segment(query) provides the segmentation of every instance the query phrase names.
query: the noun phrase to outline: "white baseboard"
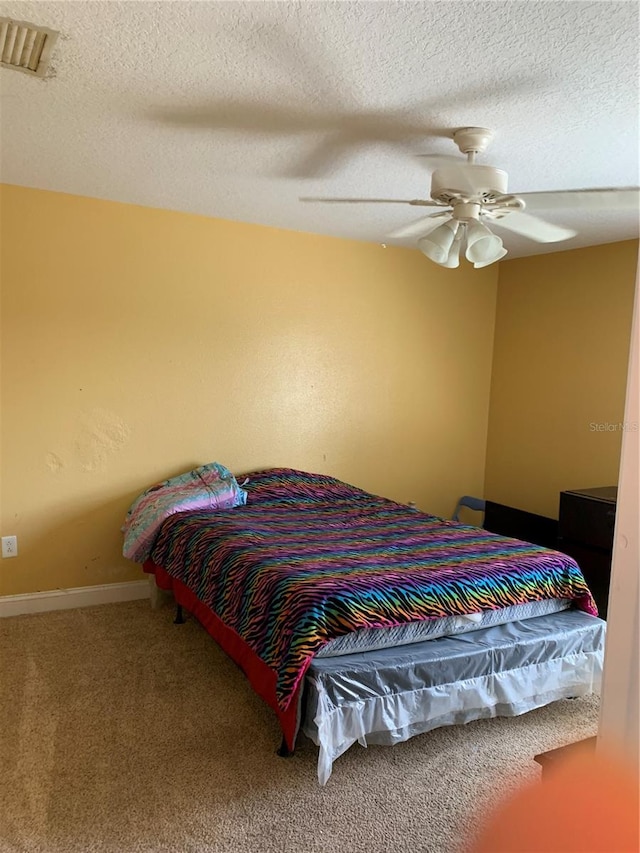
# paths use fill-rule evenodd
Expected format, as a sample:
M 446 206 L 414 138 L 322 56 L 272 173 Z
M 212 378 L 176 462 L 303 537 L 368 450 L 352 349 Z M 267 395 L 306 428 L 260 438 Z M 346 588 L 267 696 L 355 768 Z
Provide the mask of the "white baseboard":
M 148 598 L 150 594 L 148 579 L 139 581 L 114 583 L 75 588 L 59 589 L 37 593 L 0 596 L 0 618 L 25 614 L 83 607 Z

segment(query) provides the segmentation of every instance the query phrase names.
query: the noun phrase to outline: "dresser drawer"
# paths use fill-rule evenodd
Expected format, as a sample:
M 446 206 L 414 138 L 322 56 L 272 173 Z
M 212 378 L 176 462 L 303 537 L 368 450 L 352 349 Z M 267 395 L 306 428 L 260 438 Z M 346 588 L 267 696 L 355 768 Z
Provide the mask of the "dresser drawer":
M 583 495 L 570 492 L 562 492 L 560 496 L 560 507 L 558 533 L 563 540 L 573 540 L 585 545 L 611 551 L 613 544 L 616 506 L 613 502 L 590 498 Z

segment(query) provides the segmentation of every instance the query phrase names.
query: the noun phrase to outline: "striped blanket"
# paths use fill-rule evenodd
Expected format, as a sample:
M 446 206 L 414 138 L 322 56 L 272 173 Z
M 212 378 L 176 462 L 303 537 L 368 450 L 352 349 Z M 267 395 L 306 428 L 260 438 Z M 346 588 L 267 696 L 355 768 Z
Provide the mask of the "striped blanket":
M 285 711 L 315 653 L 329 640 L 358 629 L 395 626 L 406 622 L 474 612 L 548 598 L 572 598 L 576 607 L 595 615 L 596 607 L 577 564 L 564 554 L 419 512 L 327 477 L 282 468 L 249 474 L 247 505 L 226 511 L 181 513 L 170 517 L 163 524 L 152 551 L 152 560 L 185 584 L 230 627 L 240 635 L 277 676 L 277 703 Z

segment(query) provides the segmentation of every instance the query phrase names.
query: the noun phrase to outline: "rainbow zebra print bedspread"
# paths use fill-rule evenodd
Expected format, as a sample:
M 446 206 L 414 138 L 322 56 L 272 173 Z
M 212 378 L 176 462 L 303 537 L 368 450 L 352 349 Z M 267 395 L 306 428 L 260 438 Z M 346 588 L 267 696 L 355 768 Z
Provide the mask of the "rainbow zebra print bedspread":
M 248 504 L 230 510 L 180 513 L 166 519 L 152 550 L 152 560 L 185 584 L 230 627 L 238 633 L 277 675 L 277 700 L 284 711 L 314 656 L 327 641 L 360 628 L 390 627 L 412 621 L 469 613 L 548 598 L 568 598 L 580 609 L 597 616 L 595 604 L 577 564 L 567 555 L 419 512 L 325 476 L 285 469 L 272 469 L 247 475 Z

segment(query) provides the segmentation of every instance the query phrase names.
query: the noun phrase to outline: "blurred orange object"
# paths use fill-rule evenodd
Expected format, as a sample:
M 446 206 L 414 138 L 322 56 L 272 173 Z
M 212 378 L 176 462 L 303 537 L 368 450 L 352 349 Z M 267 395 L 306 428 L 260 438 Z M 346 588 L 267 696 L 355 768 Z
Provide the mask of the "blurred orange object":
M 544 781 L 531 784 L 519 790 L 498 807 L 474 844 L 467 850 L 471 853 L 638 853 L 640 849 L 640 797 L 638 780 L 628 766 L 621 761 L 596 752 L 592 754 L 574 754 L 565 761 L 560 761 L 552 772 L 545 774 Z

